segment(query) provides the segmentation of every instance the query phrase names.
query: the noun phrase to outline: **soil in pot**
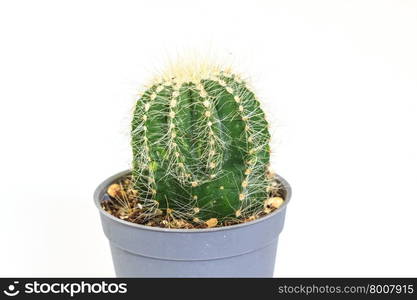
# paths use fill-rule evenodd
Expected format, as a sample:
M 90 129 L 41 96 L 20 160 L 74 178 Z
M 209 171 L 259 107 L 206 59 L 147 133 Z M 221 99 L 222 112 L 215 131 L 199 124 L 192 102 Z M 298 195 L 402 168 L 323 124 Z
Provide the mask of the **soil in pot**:
M 250 218 L 231 217 L 220 220 L 213 218 L 206 220 L 201 220 L 197 218 L 192 218 L 182 215 L 171 209 L 156 209 L 150 214 L 148 209 L 144 207 L 144 203 L 138 198 L 138 191 L 133 188 L 131 176 L 128 175 L 118 181 L 108 186 L 106 195 L 101 203 L 101 207 L 108 213 L 122 220 L 138 224 L 161 228 L 184 229 L 199 229 L 216 227 L 229 226 L 249 222 L 260 218 L 267 215 L 280 207 L 283 203 L 285 198 L 283 194 L 282 186 L 275 176 L 271 176 L 271 183 L 268 197 L 264 202 L 264 209 L 255 215 L 248 217 Z

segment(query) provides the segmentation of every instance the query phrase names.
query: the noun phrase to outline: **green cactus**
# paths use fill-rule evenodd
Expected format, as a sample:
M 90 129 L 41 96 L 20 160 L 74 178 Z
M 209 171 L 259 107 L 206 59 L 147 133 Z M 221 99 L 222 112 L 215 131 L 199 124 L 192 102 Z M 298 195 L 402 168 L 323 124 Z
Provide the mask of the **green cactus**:
M 269 178 L 267 174 L 270 154 L 268 125 L 265 116 L 255 95 L 239 77 L 227 71 L 213 67 L 187 72 L 174 72 L 154 82 L 142 95 L 136 103 L 131 127 L 131 141 L 133 152 L 133 164 L 132 175 L 135 188 L 139 191 L 145 207 L 150 214 L 157 209 L 165 209 L 179 217 L 197 220 L 237 218 L 246 218 L 255 215 L 263 210 L 264 202 L 268 195 Z

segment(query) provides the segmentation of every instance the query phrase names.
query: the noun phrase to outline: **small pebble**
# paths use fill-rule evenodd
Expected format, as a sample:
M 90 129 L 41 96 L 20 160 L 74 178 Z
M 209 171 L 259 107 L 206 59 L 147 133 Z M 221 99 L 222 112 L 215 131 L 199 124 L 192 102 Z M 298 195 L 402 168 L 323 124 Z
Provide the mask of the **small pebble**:
M 118 196 L 122 189 L 119 184 L 113 184 L 109 186 L 107 190 L 108 195 L 109 195 L 114 198 L 117 196 Z
M 268 198 L 265 202 L 264 207 L 267 208 L 278 208 L 283 204 L 284 200 L 280 197 L 274 197 L 272 198 Z
M 214 227 L 218 224 L 218 220 L 216 218 L 212 218 L 208 220 L 205 223 L 209 229 L 210 228 Z

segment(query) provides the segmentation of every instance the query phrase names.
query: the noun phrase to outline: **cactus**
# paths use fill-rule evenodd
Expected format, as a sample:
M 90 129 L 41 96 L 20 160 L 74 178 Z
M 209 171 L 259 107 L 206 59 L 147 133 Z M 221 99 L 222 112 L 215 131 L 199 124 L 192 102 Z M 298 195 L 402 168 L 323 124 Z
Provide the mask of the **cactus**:
M 267 174 L 270 152 L 269 144 L 270 136 L 264 114 L 256 97 L 239 76 L 218 67 L 196 66 L 190 68 L 177 70 L 164 75 L 152 83 L 136 102 L 131 129 L 131 143 L 133 151 L 132 177 L 135 189 L 138 190 L 146 211 L 151 215 L 156 211 L 165 210 L 175 216 L 196 221 L 214 218 L 222 220 L 255 216 L 263 210 L 264 202 L 268 196 L 269 178 Z

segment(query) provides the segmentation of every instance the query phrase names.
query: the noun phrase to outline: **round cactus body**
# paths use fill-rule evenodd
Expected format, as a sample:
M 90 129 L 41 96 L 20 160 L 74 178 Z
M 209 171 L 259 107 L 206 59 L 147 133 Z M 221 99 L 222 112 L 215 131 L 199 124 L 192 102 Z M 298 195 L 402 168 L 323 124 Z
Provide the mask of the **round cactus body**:
M 209 68 L 204 71 L 197 71 L 184 74 L 174 72 L 154 82 L 137 101 L 132 122 L 131 134 L 133 153 L 133 166 L 132 173 L 134 184 L 149 212 L 158 209 L 166 209 L 178 217 L 189 218 L 196 220 L 235 218 L 247 218 L 262 211 L 264 202 L 267 197 L 269 179 L 267 175 L 270 152 L 269 144 L 270 136 L 265 116 L 255 95 L 237 75 L 215 68 Z

